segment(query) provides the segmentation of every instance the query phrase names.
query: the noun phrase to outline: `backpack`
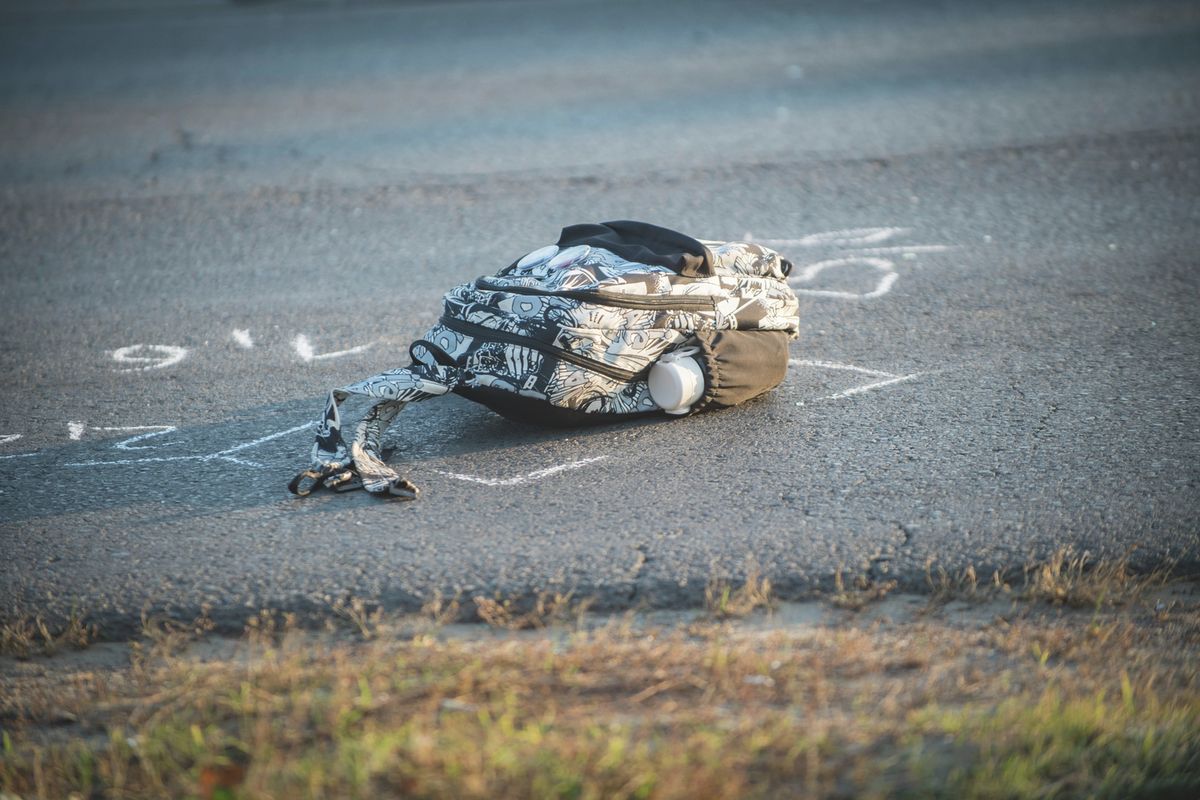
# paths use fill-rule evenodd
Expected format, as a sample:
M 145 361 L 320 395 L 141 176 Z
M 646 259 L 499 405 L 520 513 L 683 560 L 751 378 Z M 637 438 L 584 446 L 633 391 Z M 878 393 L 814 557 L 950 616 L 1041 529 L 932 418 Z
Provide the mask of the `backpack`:
M 417 488 L 386 463 L 380 445 L 385 430 L 405 405 L 454 392 L 515 420 L 552 425 L 594 424 L 651 415 L 683 415 L 739 404 L 780 384 L 787 370 L 789 341 L 798 337 L 798 301 L 786 280 L 792 265 L 770 249 L 752 243 L 704 241 L 642 222 L 615 221 L 566 227 L 556 244 L 537 249 L 495 274 L 456 287 L 444 296 L 444 313 L 436 325 L 410 346 L 411 364 L 331 391 L 318 426 L 311 467 L 290 481 L 289 490 L 302 497 L 321 487 L 342 491 L 363 488 L 372 493 L 408 499 L 417 497 Z M 656 403 L 652 375 L 666 374 L 667 364 L 690 360 L 695 379 L 692 403 L 668 409 Z M 353 395 L 377 400 L 359 421 L 348 446 L 341 436 L 340 404 Z

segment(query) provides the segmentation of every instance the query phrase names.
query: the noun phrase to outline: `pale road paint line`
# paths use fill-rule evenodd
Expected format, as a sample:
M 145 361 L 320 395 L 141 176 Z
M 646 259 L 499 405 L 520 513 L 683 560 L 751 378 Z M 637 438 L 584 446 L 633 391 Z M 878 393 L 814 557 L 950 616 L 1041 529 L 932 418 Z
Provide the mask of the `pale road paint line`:
M 278 438 L 314 427 L 319 423 L 311 421 L 301 425 L 273 433 L 245 443 L 214 453 L 198 455 L 161 457 L 147 457 L 131 459 L 103 460 L 70 463 L 63 465 L 78 467 L 172 462 L 193 460 L 205 462 L 215 460 L 222 460 L 250 467 L 265 468 L 264 464 L 233 457 L 233 454 Z
M 249 329 L 233 329 L 231 336 L 236 343 L 241 347 L 245 349 L 252 349 L 254 345 Z
M 439 474 L 458 480 L 477 483 L 492 487 L 511 486 L 541 479 L 560 472 L 577 469 L 604 459 L 608 456 L 598 456 L 565 464 L 557 465 L 534 471 L 525 475 L 508 478 L 487 478 L 440 470 L 434 470 Z
M 796 293 L 814 296 L 835 297 L 845 299 L 871 299 L 879 297 L 889 292 L 899 276 L 894 270 L 894 263 L 889 260 L 865 256 L 828 259 L 807 265 L 800 273 L 789 278 L 788 283 Z M 882 273 L 874 289 L 865 293 L 858 293 L 830 290 L 802 289 L 795 284 L 809 282 L 822 272 L 828 269 L 854 265 L 859 264 L 871 267 Z
M 84 433 L 86 426 L 84 422 L 72 421 L 67 423 L 69 440 L 77 440 L 81 439 Z
M 16 433 L 18 434 L 6 434 L 0 435 L 0 444 L 6 444 L 17 440 L 22 438 L 23 434 Z
M 794 359 L 789 359 L 789 364 L 800 366 L 807 366 L 826 369 L 850 371 L 875 377 L 886 378 L 892 378 L 897 377 L 896 374 L 866 368 L 844 363 L 805 359 Z
M 320 354 L 315 353 L 311 344 L 306 335 L 300 334 L 293 339 L 293 346 L 300 358 L 307 363 L 316 360 L 326 360 L 364 352 L 373 346 L 373 342 L 343 350 Z
M 917 372 L 908 375 L 900 376 L 889 379 L 856 387 L 821 398 L 822 399 L 832 400 L 845 398 L 861 394 L 888 386 L 910 381 L 926 373 Z
M 132 372 L 162 369 L 178 363 L 186 357 L 188 352 L 186 348 L 166 345 L 154 345 L 136 344 L 115 349 L 111 354 L 114 361 L 121 364 L 136 365 L 117 370 L 119 372 Z M 141 351 L 153 352 L 159 354 L 155 356 L 134 355 Z

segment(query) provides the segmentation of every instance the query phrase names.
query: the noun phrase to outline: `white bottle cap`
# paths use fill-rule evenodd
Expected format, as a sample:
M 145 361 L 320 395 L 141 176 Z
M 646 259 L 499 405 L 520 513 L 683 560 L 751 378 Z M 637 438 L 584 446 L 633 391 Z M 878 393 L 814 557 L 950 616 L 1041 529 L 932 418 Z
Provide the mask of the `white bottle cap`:
M 562 251 L 551 260 L 547 266 L 551 269 L 559 269 L 569 265 L 587 256 L 591 251 L 591 247 L 586 245 L 578 245 Z
M 699 352 L 696 348 L 689 347 L 665 355 L 651 368 L 648 378 L 649 390 L 653 401 L 667 413 L 677 415 L 686 414 L 694 403 L 702 397 L 705 387 L 704 373 L 698 361 L 692 356 Z
M 517 263 L 517 268 L 525 268 L 543 262 L 557 254 L 559 250 L 558 245 L 549 245 L 531 252 L 520 259 Z

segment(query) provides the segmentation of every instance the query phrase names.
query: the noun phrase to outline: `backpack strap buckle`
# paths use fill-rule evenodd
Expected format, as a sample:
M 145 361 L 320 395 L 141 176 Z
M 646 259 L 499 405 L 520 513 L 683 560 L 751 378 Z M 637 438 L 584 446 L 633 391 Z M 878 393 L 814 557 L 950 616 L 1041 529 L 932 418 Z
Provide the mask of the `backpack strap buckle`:
M 318 469 L 308 469 L 295 476 L 288 484 L 288 490 L 297 496 L 304 497 L 323 487 L 343 491 L 358 487 L 339 488 L 358 478 L 354 470 L 346 468 L 341 465 L 331 465 Z

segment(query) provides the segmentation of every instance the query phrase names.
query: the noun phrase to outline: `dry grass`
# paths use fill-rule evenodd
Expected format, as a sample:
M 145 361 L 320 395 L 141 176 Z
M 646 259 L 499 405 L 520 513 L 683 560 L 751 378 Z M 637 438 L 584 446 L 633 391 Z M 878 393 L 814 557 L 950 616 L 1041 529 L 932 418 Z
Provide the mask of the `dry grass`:
M 974 565 L 968 566 L 956 575 L 951 575 L 942 566 L 932 562 L 926 563 L 926 579 L 929 590 L 930 604 L 941 605 L 956 600 L 974 603 L 989 602 L 1012 594 L 1012 588 L 999 571 L 994 571 L 989 580 L 981 583 Z
M 554 624 L 579 620 L 586 613 L 591 601 L 587 600 L 574 602 L 572 593 L 558 593 L 540 592 L 531 603 L 519 600 L 490 598 L 479 596 L 473 598 L 479 618 L 489 626 L 509 630 L 519 630 L 542 629 Z M 440 615 L 435 614 L 434 620 Z
M 1022 598 L 1081 608 L 1125 604 L 1143 596 L 1149 591 L 1163 586 L 1169 578 L 1171 569 L 1170 565 L 1146 574 L 1133 573 L 1129 567 L 1130 551 L 1118 559 L 1095 559 L 1086 551 L 1081 553 L 1070 547 L 1059 549 L 1044 561 L 1029 563 L 1024 570 L 1024 586 L 1021 593 Z
M 428 621 L 430 625 L 436 628 L 458 621 L 462 613 L 460 597 L 457 595 L 449 599 L 444 598 L 440 592 L 436 592 L 431 598 L 422 605 L 420 617 Z
M 370 636 L 296 631 L 272 616 L 254 625 L 237 656 L 201 664 L 170 633 L 138 672 L 24 677 L 5 713 L 0 791 L 22 797 L 353 797 L 566 798 L 885 797 L 1192 797 L 1200 795 L 1200 586 L 1081 611 L 1018 599 L 1022 612 L 994 618 L 933 611 L 913 621 L 889 625 L 846 614 L 837 625 L 763 626 L 727 621 L 733 613 L 769 604 L 769 586 L 759 577 L 736 589 L 716 588 L 711 596 L 721 623 L 640 630 L 628 624 L 454 638 L 429 633 L 398 637 L 403 624 L 369 620 Z M 501 629 L 549 626 L 570 601 L 549 596 L 540 610 L 498 606 Z M 452 603 L 432 602 L 423 620 L 448 617 Z
M 151 661 L 170 658 L 177 655 L 194 642 L 206 636 L 215 629 L 215 624 L 210 616 L 210 610 L 206 606 L 198 616 L 188 624 L 165 616 L 152 614 L 144 608 L 141 615 L 141 638 L 130 643 L 132 665 L 141 671 Z
M 863 575 L 856 576 L 849 588 L 845 583 L 840 568 L 835 574 L 834 581 L 835 585 L 834 592 L 826 597 L 827 601 L 835 607 L 853 611 L 860 611 L 867 606 L 885 598 L 897 585 L 897 581 L 893 580 L 880 582 L 875 581 Z
M 382 607 L 378 605 L 369 605 L 365 599 L 357 597 L 353 597 L 345 599 L 338 599 L 330 605 L 335 616 L 351 624 L 356 631 L 365 639 L 369 640 L 380 634 L 384 618 L 384 612 Z
M 0 654 L 23 659 L 37 655 L 48 656 L 56 654 L 66 647 L 83 650 L 99 637 L 98 626 L 86 622 L 84 615 L 73 610 L 65 622 L 53 628 L 40 616 L 23 617 L 8 623 L 0 624 Z
M 723 578 L 716 577 L 715 569 L 705 587 L 705 606 L 707 617 L 713 620 L 725 620 L 743 618 L 759 609 L 770 611 L 775 607 L 776 602 L 772 594 L 772 585 L 770 579 L 762 575 L 757 562 L 748 559 L 746 567 L 746 576 L 740 586 L 735 586 L 729 581 Z
M 969 566 L 954 576 L 932 561 L 925 566 L 931 603 L 935 605 L 957 600 L 976 603 L 994 601 L 1002 598 L 1045 603 L 1073 608 L 1089 608 L 1118 606 L 1134 602 L 1170 581 L 1173 564 L 1147 573 L 1136 573 L 1129 568 L 1132 550 L 1115 559 L 1096 559 L 1087 551 L 1079 552 L 1071 546 L 1057 548 L 1047 559 L 1030 559 L 1022 569 L 1019 582 L 997 570 L 985 581 L 980 581 L 974 566 Z

